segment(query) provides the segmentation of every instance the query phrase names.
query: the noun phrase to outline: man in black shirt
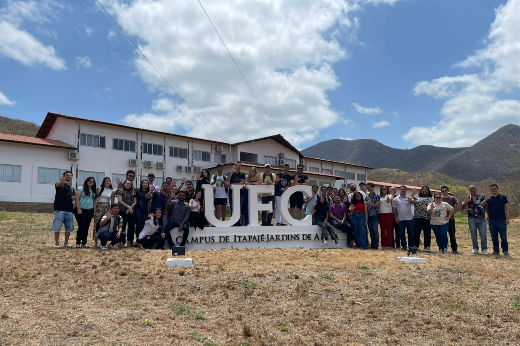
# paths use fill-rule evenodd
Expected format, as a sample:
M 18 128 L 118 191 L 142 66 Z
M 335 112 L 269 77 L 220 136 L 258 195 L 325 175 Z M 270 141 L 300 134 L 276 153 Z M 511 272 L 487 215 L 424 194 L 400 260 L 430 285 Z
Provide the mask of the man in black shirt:
M 297 220 L 301 220 L 302 216 L 302 209 L 304 201 L 303 196 L 303 192 L 299 191 L 292 194 L 290 198 L 290 212 L 293 217 Z M 307 175 L 303 174 L 304 165 L 300 164 L 297 167 L 297 174 L 292 177 L 291 185 L 309 185 L 309 181 Z
M 241 162 L 235 162 L 233 166 L 232 171 L 227 177 L 227 181 L 228 185 L 231 184 L 242 185 L 240 196 L 240 212 L 241 216 L 245 215 L 244 214 L 243 207 L 244 202 L 243 199 L 243 194 L 244 192 L 242 188 L 245 186 L 245 174 L 241 172 Z M 230 207 L 230 212 L 233 213 L 233 204 L 232 189 L 229 189 L 228 196 Z M 241 218 L 235 225 L 240 225 L 241 221 L 244 218 L 242 216 Z M 239 189 L 239 186 L 234 187 Z
M 65 238 L 64 247 L 71 247 L 68 243 L 70 232 L 74 232 L 73 219 L 73 205 L 72 203 L 75 199 L 75 193 L 74 189 L 71 185 L 72 177 L 73 176 L 71 171 L 65 171 L 61 177 L 60 181 L 55 184 L 56 193 L 54 203 L 54 218 L 52 228 L 55 238 L 55 248 L 60 248 L 59 241 L 59 237 L 62 225 L 65 225 Z

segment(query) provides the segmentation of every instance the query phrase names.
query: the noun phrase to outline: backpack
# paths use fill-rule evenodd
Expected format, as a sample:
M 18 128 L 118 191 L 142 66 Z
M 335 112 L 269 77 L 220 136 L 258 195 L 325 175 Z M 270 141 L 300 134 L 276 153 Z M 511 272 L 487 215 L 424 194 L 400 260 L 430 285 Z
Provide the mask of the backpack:
M 216 182 L 217 176 L 218 175 L 213 175 L 211 180 L 214 180 L 212 181 Z M 229 185 L 225 184 L 225 191 L 228 192 L 228 186 Z M 227 176 L 223 175 L 223 179 L 226 180 L 227 180 Z
M 266 176 L 265 172 L 262 172 L 260 175 L 260 176 L 262 180 L 262 182 L 266 183 L 265 182 L 265 178 Z M 271 179 L 271 180 L 274 184 L 276 177 L 274 173 L 270 173 Z

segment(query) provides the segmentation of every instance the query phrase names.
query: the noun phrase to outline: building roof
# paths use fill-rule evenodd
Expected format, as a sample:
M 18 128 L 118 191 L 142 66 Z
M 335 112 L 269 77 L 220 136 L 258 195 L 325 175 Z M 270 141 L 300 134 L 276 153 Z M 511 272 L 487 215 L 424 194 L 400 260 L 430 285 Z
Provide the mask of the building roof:
M 108 122 L 90 119 L 79 117 L 58 113 L 48 112 L 36 136 L 38 138 L 45 138 L 47 137 L 55 122 L 58 117 L 67 119 L 84 121 L 96 123 L 113 126 L 121 127 L 134 130 L 144 131 L 166 135 L 170 135 L 195 140 L 199 140 L 214 143 L 229 145 L 229 143 L 213 140 L 199 138 L 176 134 L 169 132 L 158 131 L 124 125 Z
M 276 135 L 253 139 L 232 144 L 232 146 L 236 146 L 242 144 L 260 141 L 267 140 L 271 139 L 284 146 L 290 150 L 295 152 L 300 156 L 298 157 L 303 157 L 303 154 L 297 149 L 281 135 L 280 134 L 276 134 Z
M 385 182 L 369 181 L 368 182 L 375 184 L 373 185 L 390 186 L 388 187 L 394 186 L 398 187 L 402 185 L 403 185 L 410 189 L 414 189 L 420 191 L 421 189 L 421 187 L 420 186 L 416 186 L 403 184 L 394 184 Z M 432 189 L 429 190 L 432 192 L 441 192 L 440 190 Z
M 344 179 L 344 177 L 340 176 L 321 173 L 316 172 L 304 171 L 304 174 L 311 175 L 327 177 L 336 179 L 337 180 Z M 262 170 L 265 166 L 266 165 L 262 165 L 247 163 L 241 163 L 241 166 L 248 167 L 262 168 Z M 271 166 L 271 170 L 274 171 L 281 171 L 284 170 L 280 167 Z M 289 173 L 290 172 L 296 173 L 298 171 L 295 169 L 289 169 Z M 234 164 L 232 163 L 227 163 L 223 164 L 220 164 L 225 167 L 226 166 Z M 205 168 L 209 170 L 217 168 L 216 167 L 216 165 L 211 167 Z
M 311 157 L 307 156 L 304 156 L 305 159 L 311 159 L 323 161 L 334 163 L 349 165 L 354 166 L 360 167 L 368 169 L 372 169 L 371 167 L 355 164 L 344 162 L 331 160 L 319 158 Z
M 0 133 L 0 141 L 3 141 L 19 143 L 34 145 L 38 145 L 52 147 L 70 149 L 76 149 L 75 147 L 58 140 L 31 137 Z

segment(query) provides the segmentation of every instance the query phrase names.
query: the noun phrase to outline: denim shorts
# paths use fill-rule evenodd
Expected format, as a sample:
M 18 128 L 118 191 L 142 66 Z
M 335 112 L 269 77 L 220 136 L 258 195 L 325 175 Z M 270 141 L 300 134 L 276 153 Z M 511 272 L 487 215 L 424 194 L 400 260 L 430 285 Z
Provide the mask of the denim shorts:
M 65 232 L 74 232 L 73 218 L 73 214 L 72 212 L 60 211 L 54 211 L 54 218 L 52 227 L 51 231 L 54 232 L 58 232 L 58 234 L 61 230 L 62 225 L 65 225 Z

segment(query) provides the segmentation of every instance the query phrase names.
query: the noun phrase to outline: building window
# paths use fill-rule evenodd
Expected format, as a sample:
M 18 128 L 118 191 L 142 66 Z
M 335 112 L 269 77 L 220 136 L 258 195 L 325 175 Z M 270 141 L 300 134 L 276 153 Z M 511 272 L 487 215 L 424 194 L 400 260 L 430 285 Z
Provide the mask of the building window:
M 106 138 L 105 136 L 101 136 L 88 134 L 81 134 L 80 137 L 80 145 L 83 146 L 95 147 L 104 148 L 106 147 Z
M 194 150 L 194 160 L 197 161 L 203 161 L 210 162 L 210 153 L 205 151 Z
M 149 154 L 162 156 L 163 154 L 163 145 L 152 144 L 150 143 L 144 143 L 143 141 L 142 145 L 142 149 L 144 154 Z
M 356 176 L 356 174 L 352 172 L 345 172 L 345 178 L 349 180 L 355 180 Z
M 285 164 L 288 164 L 289 166 L 289 168 L 294 169 L 296 168 L 296 160 L 290 159 L 285 159 Z
M 184 148 L 174 147 L 169 147 L 170 155 L 168 156 L 173 157 L 181 158 L 185 159 L 188 158 L 188 149 Z
M 214 163 L 226 163 L 226 154 L 214 154 Z
M 45 168 L 39 167 L 38 170 L 37 183 L 40 184 L 53 184 L 57 183 L 60 179 L 62 175 L 66 170 L 66 169 Z
M 313 172 L 315 172 L 319 173 L 320 171 L 321 170 L 317 167 L 308 167 L 308 171 Z
M 113 138 L 113 149 L 116 150 L 135 152 L 136 142 L 134 141 Z
M 335 169 L 334 174 L 338 176 L 344 177 L 346 176 L 346 172 L 338 170 L 336 170 Z
M 328 169 L 322 168 L 322 173 L 324 174 L 328 174 L 332 175 L 332 169 Z
M 276 163 L 278 162 L 277 157 L 268 156 L 264 156 L 264 164 L 269 164 L 271 166 L 275 166 L 279 165 Z
M 366 175 L 364 174 L 359 174 L 358 172 L 357 176 L 357 180 L 360 181 L 364 182 L 366 178 Z
M 21 182 L 21 166 L 15 165 L 6 165 L 0 164 L 0 181 L 7 182 Z
M 81 171 L 79 171 L 78 174 L 78 178 L 77 180 L 78 186 L 83 186 L 85 180 L 89 177 L 94 177 L 97 186 L 100 186 L 105 176 L 105 173 L 103 172 L 82 171 Z M 112 187 L 116 188 L 114 185 Z

